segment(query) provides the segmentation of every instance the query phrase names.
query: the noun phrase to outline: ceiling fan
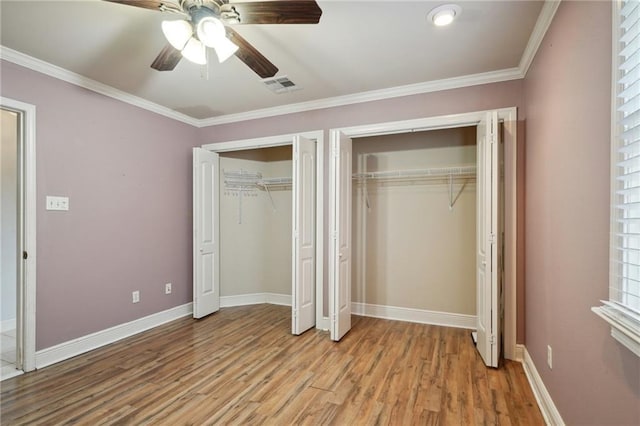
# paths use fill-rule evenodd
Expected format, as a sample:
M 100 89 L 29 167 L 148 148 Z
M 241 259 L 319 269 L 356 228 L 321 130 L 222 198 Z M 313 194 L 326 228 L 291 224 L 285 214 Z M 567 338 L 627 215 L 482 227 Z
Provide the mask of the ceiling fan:
M 279 69 L 230 26 L 245 24 L 317 24 L 323 12 L 314 0 L 276 0 L 241 2 L 230 2 L 226 0 L 104 0 L 110 2 L 183 15 L 184 19 L 162 22 L 162 30 L 169 43 L 162 50 L 150 66 L 159 71 L 169 71 L 174 69 L 182 57 L 199 64 L 206 64 L 206 47 L 212 47 L 221 63 L 233 55 L 237 57 L 262 78 L 273 77 Z

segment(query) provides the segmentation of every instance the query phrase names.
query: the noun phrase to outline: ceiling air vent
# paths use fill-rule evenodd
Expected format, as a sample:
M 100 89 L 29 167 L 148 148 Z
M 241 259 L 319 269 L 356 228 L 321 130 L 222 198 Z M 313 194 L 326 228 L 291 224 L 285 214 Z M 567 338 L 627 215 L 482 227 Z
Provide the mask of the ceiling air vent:
M 301 87 L 297 86 L 286 76 L 282 76 L 278 77 L 268 78 L 262 80 L 266 87 L 275 93 L 278 94 L 301 90 Z

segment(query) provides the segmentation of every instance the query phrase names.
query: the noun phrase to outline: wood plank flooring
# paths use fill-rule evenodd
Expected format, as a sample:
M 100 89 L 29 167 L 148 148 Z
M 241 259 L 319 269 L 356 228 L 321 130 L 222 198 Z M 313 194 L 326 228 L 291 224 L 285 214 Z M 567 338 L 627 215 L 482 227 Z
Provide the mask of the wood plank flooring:
M 0 422 L 4 425 L 112 424 L 127 425 L 237 424 L 436 425 L 498 424 L 503 425 L 544 425 L 543 420 L 520 363 L 505 361 L 498 370 L 486 368 L 474 349 L 468 330 L 353 316 L 353 329 L 338 343 L 331 342 L 327 333 L 311 330 L 301 336 L 290 335 L 290 308 L 272 305 L 254 305 L 224 309 L 202 320 L 181 319 L 61 363 L 0 383 Z

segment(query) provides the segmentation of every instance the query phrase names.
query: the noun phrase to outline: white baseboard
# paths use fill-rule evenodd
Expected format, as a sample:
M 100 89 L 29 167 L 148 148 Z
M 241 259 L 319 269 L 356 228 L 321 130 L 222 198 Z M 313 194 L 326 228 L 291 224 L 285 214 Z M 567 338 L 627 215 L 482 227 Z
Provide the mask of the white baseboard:
M 292 304 L 292 297 L 291 295 L 271 293 L 266 293 L 266 303 L 285 306 L 291 306 Z
M 476 329 L 476 316 L 470 315 L 451 313 L 408 308 L 352 302 L 352 314 L 356 315 L 411 322 L 469 329 Z
M 16 320 L 14 317 L 13 319 L 9 319 L 1 321 L 0 322 L 0 333 L 3 333 L 11 330 L 15 330 L 16 328 Z
M 292 296 L 290 295 L 271 293 L 255 293 L 251 294 L 238 295 L 226 296 L 220 296 L 220 307 L 230 307 L 265 303 L 288 306 L 291 306 L 291 300 Z
M 192 302 L 179 306 L 160 312 L 126 323 L 122 324 L 66 342 L 41 350 L 36 352 L 36 368 L 42 368 L 117 341 L 163 324 L 192 314 Z
M 21 370 L 16 369 L 15 365 L 13 364 L 8 364 L 10 365 L 5 365 L 1 367 L 0 368 L 0 381 L 3 381 L 23 374 L 25 373 Z
M 514 361 L 517 361 L 523 363 L 524 361 L 524 354 L 525 348 L 523 344 L 516 344 L 515 347 L 515 356 Z
M 540 409 L 547 425 L 552 426 L 564 426 L 565 424 L 562 418 L 544 384 L 525 346 L 519 345 L 517 346 L 522 346 L 523 352 L 523 367 L 528 380 Z
M 316 329 L 318 329 L 324 331 L 329 331 L 330 323 L 329 318 L 327 317 L 323 317 L 318 321 L 316 323 Z

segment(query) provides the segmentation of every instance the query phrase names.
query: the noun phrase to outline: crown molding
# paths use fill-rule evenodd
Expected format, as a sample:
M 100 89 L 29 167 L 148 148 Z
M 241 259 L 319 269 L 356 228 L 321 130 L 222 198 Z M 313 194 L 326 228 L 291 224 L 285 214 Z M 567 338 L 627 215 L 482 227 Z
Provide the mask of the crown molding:
M 536 23 L 520 61 L 518 68 L 521 70 L 522 76 L 524 78 L 542 42 L 560 4 L 561 0 L 546 0 L 543 5 Z
M 4 46 L 0 45 L 0 59 L 4 60 L 29 69 L 84 88 L 126 103 L 187 124 L 198 127 L 199 120 L 139 97 L 135 96 L 113 87 L 96 81 L 81 75 L 44 61 L 35 58 Z
M 232 114 L 227 114 L 206 119 L 198 119 L 194 118 L 96 81 L 54 65 L 0 45 L 0 58 L 16 64 L 138 107 L 199 128 L 265 118 L 308 111 L 401 97 L 520 79 L 524 78 L 560 4 L 560 0 L 546 0 L 541 10 L 518 67 L 488 72 L 431 81 L 316 100 Z
M 361 103 L 427 93 L 518 79 L 523 78 L 519 68 L 511 68 L 502 70 L 431 81 L 420 83 L 358 93 L 350 95 L 341 96 L 256 110 L 235 114 L 231 114 L 200 120 L 199 127 L 204 127 L 289 114 Z

